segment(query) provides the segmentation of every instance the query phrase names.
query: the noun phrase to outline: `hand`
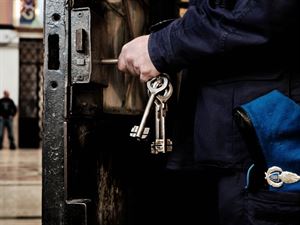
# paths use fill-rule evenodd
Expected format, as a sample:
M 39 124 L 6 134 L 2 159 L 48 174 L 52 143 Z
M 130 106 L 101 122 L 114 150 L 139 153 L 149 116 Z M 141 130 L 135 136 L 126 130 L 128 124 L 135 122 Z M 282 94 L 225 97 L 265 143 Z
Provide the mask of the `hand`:
M 121 71 L 132 74 L 133 75 L 139 75 L 142 81 L 146 81 L 160 74 L 160 72 L 156 69 L 151 60 L 149 55 L 148 48 L 148 43 L 149 35 L 145 35 L 137 38 L 124 45 L 119 56 L 118 63 L 118 67 Z

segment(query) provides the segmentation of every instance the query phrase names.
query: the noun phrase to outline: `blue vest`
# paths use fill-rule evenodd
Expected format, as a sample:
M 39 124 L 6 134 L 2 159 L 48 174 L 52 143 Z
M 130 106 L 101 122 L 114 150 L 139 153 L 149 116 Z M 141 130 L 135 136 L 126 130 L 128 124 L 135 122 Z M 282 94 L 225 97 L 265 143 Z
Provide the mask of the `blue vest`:
M 253 126 L 268 169 L 266 172 L 265 177 L 270 185 L 270 190 L 275 191 L 283 191 L 300 192 L 300 106 L 290 99 L 278 91 L 275 90 L 246 104 L 242 105 L 242 107 L 247 114 Z

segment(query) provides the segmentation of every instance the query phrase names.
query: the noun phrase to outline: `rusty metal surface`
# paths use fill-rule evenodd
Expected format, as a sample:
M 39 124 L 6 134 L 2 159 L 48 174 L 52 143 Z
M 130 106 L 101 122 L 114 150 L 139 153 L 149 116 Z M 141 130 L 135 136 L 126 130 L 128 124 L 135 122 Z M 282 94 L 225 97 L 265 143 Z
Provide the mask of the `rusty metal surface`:
M 100 71 L 101 64 L 99 51 L 101 51 L 101 38 L 104 34 L 101 29 L 102 23 L 102 18 L 96 13 L 88 7 L 81 8 L 76 8 L 71 11 L 71 78 L 73 84 L 78 83 L 94 83 L 101 84 L 107 87 L 107 78 L 108 74 Z
M 44 121 L 43 150 L 43 192 L 42 203 L 43 225 L 57 225 L 64 224 L 65 204 L 64 161 L 65 139 L 65 131 L 64 127 L 66 111 L 65 113 L 66 103 L 66 91 L 68 72 L 68 13 L 65 0 L 45 0 L 45 29 L 44 34 L 45 50 L 44 59 L 45 57 L 44 70 L 45 74 L 44 87 L 45 106 Z M 53 36 L 53 43 L 48 42 Z M 59 56 L 58 58 L 54 59 L 50 57 Z

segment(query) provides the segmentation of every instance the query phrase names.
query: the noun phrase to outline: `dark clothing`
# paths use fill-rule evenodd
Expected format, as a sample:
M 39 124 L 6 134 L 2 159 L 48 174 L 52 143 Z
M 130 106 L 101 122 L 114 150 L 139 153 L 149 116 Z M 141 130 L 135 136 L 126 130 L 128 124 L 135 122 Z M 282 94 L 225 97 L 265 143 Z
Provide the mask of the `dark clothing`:
M 276 67 L 280 67 L 273 62 L 283 62 L 279 64 L 294 62 L 298 63 L 299 51 L 299 45 L 298 41 L 299 37 L 299 1 L 295 0 L 290 1 L 280 0 L 272 1 L 236 0 L 233 9 L 227 9 L 215 3 L 220 1 L 198 0 L 194 0 L 183 18 L 176 20 L 170 25 L 163 29 L 150 35 L 149 46 L 149 53 L 152 61 L 157 69 L 164 72 L 194 66 L 203 66 L 202 60 L 208 61 L 206 57 L 219 56 L 219 60 L 214 59 L 214 66 L 220 65 L 225 66 L 231 71 L 237 69 L 238 62 L 250 68 L 254 69 L 253 66 L 264 66 L 268 64 Z M 234 75 L 222 73 L 223 74 L 213 74 L 209 77 L 206 75 L 197 74 L 203 79 L 207 80 L 208 78 L 214 80 Z M 296 53 L 296 59 L 292 53 Z
M 261 0 L 257 1 L 251 0 L 221 1 L 194 0 L 183 18 L 176 20 L 168 26 L 159 31 L 152 33 L 149 39 L 149 53 L 152 61 L 157 69 L 162 72 L 171 72 L 188 67 L 192 82 L 196 87 L 197 94 L 194 133 L 194 159 L 197 165 L 209 165 L 221 168 L 247 168 L 250 163 L 247 148 L 239 133 L 232 116 L 234 108 L 274 89 L 278 89 L 296 101 L 300 103 L 299 42 L 299 1 L 295 0 L 289 1 L 282 0 L 270 1 Z
M 14 117 L 17 111 L 16 105 L 14 103 L 12 99 L 8 98 L 7 98 L 3 97 L 5 98 L 0 99 L 0 116 L 6 119 L 10 117 Z
M 14 139 L 13 130 L 13 118 L 8 118 L 6 119 L 2 117 L 0 117 L 0 149 L 2 148 L 3 136 L 4 132 L 4 128 L 7 128 L 8 140 L 9 138 L 10 145 L 10 149 L 14 149 L 16 148 Z
M 4 129 L 7 128 L 9 141 L 10 143 L 10 149 L 14 149 L 16 148 L 14 139 L 13 130 L 13 118 L 15 115 L 17 111 L 16 105 L 14 103 L 12 99 L 3 97 L 5 98 L 0 99 L 0 149 L 2 148 L 2 144 L 3 140 Z
M 193 0 L 186 14 L 181 18 L 176 20 L 166 27 L 150 35 L 148 48 L 150 57 L 158 71 L 171 73 L 184 69 L 188 69 L 188 83 L 191 88 L 183 88 L 180 104 L 181 110 L 178 114 L 180 119 L 187 121 L 177 130 L 191 129 L 190 122 L 193 126 L 192 131 L 182 131 L 181 135 L 190 137 L 181 137 L 175 141 L 175 149 L 168 165 L 169 169 L 181 169 L 186 167 L 203 170 L 208 174 L 215 175 L 210 171 L 231 172 L 232 176 L 220 176 L 218 184 L 219 196 L 219 212 L 220 224 L 253 224 L 257 225 L 274 224 L 286 224 L 293 225 L 300 224 L 296 206 L 295 201 L 300 205 L 300 193 L 293 202 L 286 205 L 293 214 L 282 220 L 274 214 L 283 215 L 281 206 L 272 211 L 273 205 L 266 203 L 279 200 L 278 194 L 271 194 L 266 201 L 259 202 L 254 200 L 259 196 L 266 196 L 258 192 L 249 198 L 247 192 L 242 184 L 246 179 L 246 171 L 253 162 L 249 153 L 249 149 L 233 118 L 233 113 L 235 108 L 269 92 L 276 89 L 300 104 L 299 35 L 300 24 L 299 13 L 299 0 L 291 0 Z M 193 116 L 190 108 L 196 108 Z M 237 206 L 231 208 L 230 202 Z M 286 196 L 281 196 L 282 202 Z M 245 203 L 242 209 L 240 203 Z

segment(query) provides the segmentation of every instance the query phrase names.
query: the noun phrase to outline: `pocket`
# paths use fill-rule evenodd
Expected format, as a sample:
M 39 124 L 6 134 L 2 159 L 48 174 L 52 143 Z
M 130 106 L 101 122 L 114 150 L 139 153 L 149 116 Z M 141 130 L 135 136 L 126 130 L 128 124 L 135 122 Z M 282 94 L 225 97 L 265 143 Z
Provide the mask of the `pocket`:
M 246 207 L 246 215 L 248 219 L 250 225 L 300 225 L 300 193 L 284 192 L 258 191 L 260 192 L 253 193 L 247 192 L 245 209 Z

